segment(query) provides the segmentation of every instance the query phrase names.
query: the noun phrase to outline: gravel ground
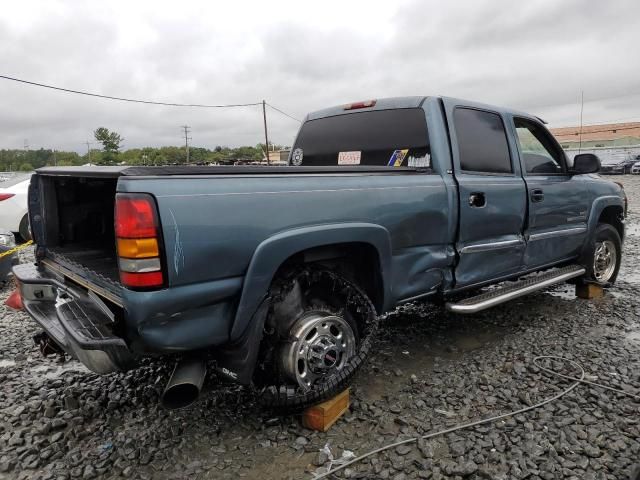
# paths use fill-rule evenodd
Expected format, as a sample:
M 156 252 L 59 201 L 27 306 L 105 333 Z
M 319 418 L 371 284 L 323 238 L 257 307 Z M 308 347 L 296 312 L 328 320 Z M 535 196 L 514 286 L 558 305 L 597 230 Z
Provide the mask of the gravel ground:
M 599 300 L 576 300 L 571 285 L 563 285 L 477 315 L 464 317 L 447 314 L 441 307 L 419 304 L 407 305 L 387 317 L 374 355 L 353 386 L 351 410 L 326 434 L 303 429 L 297 416 L 279 417 L 259 409 L 251 392 L 210 377 L 201 401 L 191 409 L 168 413 L 156 404 L 172 366 L 157 361 L 130 373 L 94 376 L 76 362 L 41 358 L 30 338 L 39 330 L 25 314 L 0 306 L 0 479 L 139 478 L 143 479 L 204 478 L 312 478 L 312 472 L 321 471 L 331 463 L 325 445 L 334 460 L 361 453 L 395 441 L 520 408 L 553 395 L 570 383 L 544 374 L 531 363 L 536 355 L 563 355 L 583 364 L 589 379 L 632 392 L 640 392 L 640 259 L 635 253 L 640 243 L 640 177 L 621 177 L 631 201 L 626 250 L 618 283 Z M 634 462 L 640 463 L 640 402 L 619 394 L 581 385 L 565 397 L 533 412 L 384 452 L 339 473 L 339 478 L 524 479 L 626 479 Z M 0 300 L 9 295 L 12 286 L 0 290 Z

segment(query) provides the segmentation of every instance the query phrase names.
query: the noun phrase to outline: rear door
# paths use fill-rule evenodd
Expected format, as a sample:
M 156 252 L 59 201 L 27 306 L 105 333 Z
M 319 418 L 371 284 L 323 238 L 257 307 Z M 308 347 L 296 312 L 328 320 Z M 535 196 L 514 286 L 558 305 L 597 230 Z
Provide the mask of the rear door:
M 578 255 L 583 244 L 587 233 L 587 221 L 592 200 L 589 189 L 582 176 L 569 174 L 565 155 L 558 143 L 541 123 L 534 119 L 515 116 L 512 123 L 515 133 L 525 181 L 527 186 L 529 203 L 528 224 L 525 232 L 527 245 L 524 262 L 526 268 L 534 268 L 567 260 Z
M 445 99 L 444 104 L 451 137 L 454 171 L 458 186 L 459 206 L 459 225 L 456 246 L 459 258 L 455 271 L 456 287 L 465 287 L 517 273 L 521 269 L 525 245 L 523 234 L 526 212 L 526 190 L 515 151 L 514 139 L 508 136 L 505 119 L 502 113 L 480 105 Z

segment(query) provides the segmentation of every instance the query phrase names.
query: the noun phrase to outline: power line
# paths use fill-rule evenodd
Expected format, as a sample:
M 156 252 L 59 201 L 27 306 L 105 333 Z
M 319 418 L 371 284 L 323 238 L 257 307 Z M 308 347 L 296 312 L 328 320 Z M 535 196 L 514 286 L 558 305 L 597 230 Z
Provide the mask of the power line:
M 269 107 L 282 114 L 300 123 L 301 123 L 301 120 L 292 116 L 278 108 L 268 103 L 265 104 L 269 106 Z
M 70 93 L 99 98 L 126 102 L 166 106 L 183 107 L 208 108 L 227 108 L 242 107 L 257 106 L 265 104 L 276 111 L 300 123 L 300 120 L 278 108 L 264 101 L 260 102 L 256 102 L 233 104 L 188 104 L 173 102 L 164 102 L 148 100 L 136 99 L 100 94 L 84 91 L 60 87 L 32 81 L 17 78 L 4 75 L 0 75 L 0 79 L 2 79 L 39 87 Z
M 82 95 L 106 99 L 135 103 L 181 107 L 214 108 L 221 108 L 244 107 L 261 105 L 262 102 L 245 103 L 237 104 L 188 104 L 168 102 L 163 102 L 147 100 L 135 99 L 105 95 L 83 91 L 54 86 L 50 85 L 2 75 L 0 75 L 0 78 L 3 79 L 21 83 L 50 89 L 60 91 Z

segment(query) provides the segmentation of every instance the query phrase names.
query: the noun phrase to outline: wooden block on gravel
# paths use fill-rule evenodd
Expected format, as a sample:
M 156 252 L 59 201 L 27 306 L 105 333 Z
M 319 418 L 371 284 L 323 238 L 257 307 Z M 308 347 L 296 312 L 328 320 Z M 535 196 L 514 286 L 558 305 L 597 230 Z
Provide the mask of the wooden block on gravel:
M 324 402 L 306 409 L 303 414 L 302 419 L 303 426 L 309 429 L 325 432 L 346 412 L 350 404 L 349 393 L 349 389 L 347 389 L 334 397 Z
M 576 285 L 576 296 L 583 299 L 593 299 L 602 297 L 604 293 L 602 286 L 597 284 L 589 283 L 582 285 Z

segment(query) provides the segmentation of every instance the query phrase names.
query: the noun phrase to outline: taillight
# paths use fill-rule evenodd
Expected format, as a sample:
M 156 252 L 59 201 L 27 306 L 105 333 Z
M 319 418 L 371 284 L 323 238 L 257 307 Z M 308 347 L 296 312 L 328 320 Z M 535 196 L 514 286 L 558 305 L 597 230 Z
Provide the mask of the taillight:
M 370 100 L 366 101 L 357 102 L 349 104 L 348 104 L 344 106 L 344 110 L 351 110 L 355 109 L 368 108 L 372 107 L 376 105 L 376 100 Z
M 150 288 L 159 287 L 164 284 L 164 279 L 160 251 L 160 228 L 155 201 L 151 195 L 138 193 L 120 193 L 116 195 L 115 214 L 115 228 L 120 279 L 124 286 L 134 288 Z
M 0 193 L 0 201 L 3 201 L 12 197 L 16 195 L 15 194 L 7 193 Z

